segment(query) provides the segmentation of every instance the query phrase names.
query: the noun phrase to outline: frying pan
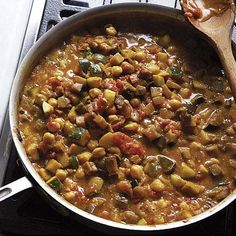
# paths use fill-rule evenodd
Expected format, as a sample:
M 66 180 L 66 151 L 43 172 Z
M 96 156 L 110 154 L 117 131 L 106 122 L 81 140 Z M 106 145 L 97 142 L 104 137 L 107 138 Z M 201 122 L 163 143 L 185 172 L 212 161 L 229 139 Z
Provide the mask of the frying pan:
M 130 3 L 117 4 L 99 7 L 87 10 L 81 13 L 76 14 L 60 23 L 43 35 L 30 50 L 24 59 L 19 68 L 15 77 L 12 88 L 10 98 L 9 111 L 10 123 L 13 140 L 24 168 L 26 176 L 14 182 L 0 188 L 0 201 L 10 197 L 15 194 L 28 188 L 35 187 L 42 196 L 47 199 L 48 203 L 64 216 L 70 216 L 79 221 L 101 230 L 110 232 L 112 231 L 125 231 L 126 233 L 139 232 L 145 232 L 149 233 L 157 231 L 171 229 L 188 225 L 201 220 L 214 214 L 222 209 L 232 202 L 236 197 L 236 189 L 227 197 L 215 206 L 208 210 L 187 220 L 178 221 L 154 226 L 147 226 L 133 225 L 118 223 L 95 216 L 80 209 L 74 206 L 65 200 L 47 185 L 34 169 L 26 154 L 22 144 L 18 130 L 18 123 L 17 119 L 18 113 L 18 106 L 22 89 L 28 77 L 41 58 L 45 55 L 57 44 L 61 42 L 68 36 L 75 32 L 79 32 L 83 29 L 90 28 L 99 25 L 104 25 L 110 23 L 116 25 L 122 25 L 122 27 L 135 28 L 139 26 L 145 29 L 151 28 L 155 29 L 156 26 L 160 25 L 176 30 L 176 34 L 189 35 L 201 38 L 201 34 L 196 32 L 189 23 L 187 23 L 181 12 L 177 10 L 152 4 Z

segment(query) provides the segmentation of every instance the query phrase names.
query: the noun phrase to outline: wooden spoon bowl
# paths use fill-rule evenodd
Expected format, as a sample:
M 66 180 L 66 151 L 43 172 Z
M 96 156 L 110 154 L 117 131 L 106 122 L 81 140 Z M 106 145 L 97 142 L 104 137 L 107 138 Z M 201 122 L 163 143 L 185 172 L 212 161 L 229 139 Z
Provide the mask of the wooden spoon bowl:
M 233 0 L 230 0 L 229 8 L 222 13 L 218 15 L 212 15 L 209 19 L 205 20 L 201 20 L 190 16 L 186 16 L 191 24 L 205 35 L 210 43 L 211 43 L 216 50 L 217 53 L 224 68 L 225 74 L 230 86 L 232 94 L 236 102 L 236 65 L 235 60 L 233 55 L 231 42 L 233 26 L 235 17 L 235 5 Z M 181 2 L 181 7 L 185 10 L 183 6 L 183 2 Z M 187 0 L 185 3 L 189 1 Z

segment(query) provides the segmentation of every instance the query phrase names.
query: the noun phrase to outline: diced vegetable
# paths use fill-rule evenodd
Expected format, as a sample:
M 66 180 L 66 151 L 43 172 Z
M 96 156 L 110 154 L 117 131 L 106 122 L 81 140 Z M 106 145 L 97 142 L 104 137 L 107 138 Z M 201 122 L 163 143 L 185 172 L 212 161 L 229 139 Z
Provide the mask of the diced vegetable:
M 132 177 L 138 180 L 141 180 L 143 178 L 144 174 L 143 167 L 139 165 L 132 165 L 130 169 L 130 173 Z
M 43 111 L 45 115 L 48 115 L 54 111 L 54 107 L 52 106 L 48 103 L 44 101 L 42 104 Z
M 108 102 L 111 107 L 113 105 L 115 100 L 116 94 L 114 91 L 107 89 L 104 91 L 104 96 Z
M 57 170 L 57 169 L 62 168 L 62 165 L 57 161 L 53 159 L 49 160 L 45 168 L 45 169 L 53 174 L 55 174 Z
M 119 53 L 117 53 L 111 57 L 110 62 L 112 66 L 117 66 L 121 64 L 124 60 L 124 57 Z
M 118 171 L 117 157 L 114 155 L 112 155 L 105 158 L 105 165 L 107 170 L 109 174 L 109 176 L 112 176 L 117 175 Z
M 111 36 L 115 36 L 117 33 L 116 29 L 115 28 L 115 27 L 110 24 L 106 26 L 105 27 L 106 33 Z
M 158 155 L 158 160 L 160 165 L 165 173 L 169 173 L 173 172 L 176 165 L 176 161 L 166 156 L 162 155 Z
M 85 59 L 80 59 L 79 62 L 81 67 L 83 71 L 83 72 L 87 73 L 88 70 L 91 64 L 91 62 L 87 59 L 83 58 Z
M 104 64 L 107 62 L 107 57 L 101 54 L 95 53 L 93 56 L 93 58 L 96 63 L 100 62 Z
M 101 76 L 102 74 L 102 70 L 100 66 L 98 65 L 100 64 L 91 64 L 91 67 L 90 65 L 89 70 L 92 76 Z
M 135 155 L 135 154 L 139 155 L 143 155 L 145 152 L 145 150 L 141 143 L 140 143 L 136 140 L 120 132 L 117 132 L 113 134 L 113 144 L 119 147 L 123 153 L 130 155 Z
M 71 156 L 70 157 L 70 164 L 73 169 L 77 169 L 79 164 L 77 155 L 73 155 Z
M 106 154 L 106 152 L 104 148 L 102 147 L 96 147 L 92 152 L 92 157 L 95 158 L 101 158 L 105 156 Z
M 102 78 L 100 77 L 90 77 L 87 79 L 87 83 L 90 88 L 99 88 L 100 87 L 102 82 Z
M 213 164 L 209 166 L 209 170 L 214 177 L 220 176 L 223 175 L 223 171 L 221 167 L 217 164 Z
M 97 172 L 98 169 L 97 169 L 96 165 L 92 162 L 87 161 L 82 165 L 85 175 L 91 175 Z
M 104 180 L 102 178 L 98 177 L 92 177 L 89 179 L 88 186 L 88 193 L 86 193 L 90 195 L 92 194 L 96 194 L 100 192 L 103 186 Z
M 78 160 L 80 163 L 84 163 L 90 160 L 92 156 L 92 153 L 90 152 L 85 151 L 85 152 L 80 153 L 78 156 Z
M 112 146 L 113 142 L 113 138 L 114 134 L 110 132 L 107 133 L 100 138 L 99 142 L 99 146 L 105 147 L 106 148 L 110 146 Z
M 65 170 L 61 169 L 57 169 L 56 173 L 56 177 L 61 181 L 64 181 L 66 178 L 68 174 L 69 173 Z
M 169 70 L 170 76 L 174 79 L 179 79 L 183 76 L 183 72 L 181 71 L 182 70 L 176 67 L 170 67 Z
M 67 107 L 70 103 L 71 102 L 70 99 L 64 96 L 62 96 L 57 99 L 58 107 L 58 108 L 62 108 L 62 109 Z
M 55 176 L 53 177 L 47 181 L 47 184 L 51 187 L 56 191 L 59 192 L 62 186 L 62 184 L 59 179 Z
M 161 169 L 161 168 L 157 161 L 155 162 L 147 162 L 145 166 L 144 167 L 144 172 L 149 176 L 152 178 L 158 177 L 156 176 L 160 173 Z
M 153 181 L 150 186 L 152 190 L 156 192 L 160 192 L 164 190 L 165 189 L 165 185 L 158 179 L 157 179 Z
M 72 129 L 70 135 L 69 133 L 69 137 L 77 140 L 80 140 L 82 136 L 85 131 L 85 129 L 81 127 L 79 128 L 74 128 Z
M 180 169 L 181 176 L 183 179 L 187 179 L 195 177 L 196 173 L 194 170 L 183 162 L 181 165 L 181 171 Z

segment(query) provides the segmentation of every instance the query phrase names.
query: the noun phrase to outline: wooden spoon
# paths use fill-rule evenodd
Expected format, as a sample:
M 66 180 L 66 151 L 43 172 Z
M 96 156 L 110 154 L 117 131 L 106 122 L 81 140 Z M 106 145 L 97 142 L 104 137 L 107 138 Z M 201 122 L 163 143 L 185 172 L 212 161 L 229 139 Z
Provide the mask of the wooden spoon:
M 213 46 L 215 48 L 218 55 L 224 68 L 225 74 L 230 86 L 232 94 L 236 102 L 236 65 L 232 50 L 231 42 L 233 26 L 234 22 L 235 14 L 235 6 L 233 0 L 229 0 L 229 5 L 228 9 L 221 13 L 222 14 L 213 15 L 205 20 L 201 20 L 200 15 L 201 11 L 199 8 L 195 9 L 194 8 L 194 3 L 196 7 L 198 7 L 193 0 L 180 0 L 181 5 L 184 11 L 186 16 L 191 24 L 200 31 L 207 36 L 208 40 Z M 185 8 L 187 3 L 193 7 L 190 11 L 190 15 L 187 8 Z M 191 14 L 191 10 L 196 10 L 192 12 L 194 14 Z M 209 1 L 211 0 L 204 0 Z

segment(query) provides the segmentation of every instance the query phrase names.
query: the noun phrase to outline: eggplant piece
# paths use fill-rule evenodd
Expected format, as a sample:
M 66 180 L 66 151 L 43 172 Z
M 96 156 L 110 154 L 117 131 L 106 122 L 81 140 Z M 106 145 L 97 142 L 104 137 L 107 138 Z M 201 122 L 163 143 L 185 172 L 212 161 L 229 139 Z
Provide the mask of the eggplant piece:
M 216 187 L 215 187 L 207 192 L 207 195 L 213 199 L 217 201 L 221 201 L 222 200 L 229 195 L 229 190 L 227 186 L 218 186 Z
M 135 97 L 135 92 L 128 90 L 124 90 L 122 93 L 122 95 L 125 99 L 130 100 Z
M 109 176 L 112 176 L 117 175 L 118 170 L 117 157 L 115 155 L 111 155 L 111 156 L 106 157 L 105 161 L 105 165 L 107 170 L 109 174 Z
M 162 151 L 165 147 L 166 149 L 167 144 L 167 140 L 166 140 L 165 136 L 161 135 L 156 141 L 155 139 L 155 144 L 158 148 L 158 149 Z
M 125 102 L 125 98 L 121 95 L 118 95 L 115 100 L 115 104 L 118 109 L 122 109 L 123 106 Z
M 217 164 L 212 164 L 214 165 L 211 165 L 208 167 L 211 174 L 215 177 L 219 177 L 223 175 L 223 171 L 221 167 Z
M 116 194 L 115 197 L 115 203 L 116 207 L 117 207 L 124 210 L 128 208 L 128 199 L 124 196 L 121 194 Z
M 225 99 L 224 104 L 224 105 L 226 108 L 230 108 L 232 106 L 233 102 L 233 101 L 230 97 L 229 99 Z
M 166 174 L 169 174 L 173 172 L 175 168 L 176 164 L 176 161 L 166 156 L 162 155 L 158 155 L 158 161 L 163 170 Z
M 91 175 L 97 172 L 98 170 L 96 166 L 93 162 L 86 161 L 82 166 L 84 171 L 87 176 L 90 175 Z
M 190 101 L 190 103 L 187 103 L 186 106 L 188 113 L 193 114 L 191 115 L 195 114 L 195 112 L 199 105 L 205 102 L 206 100 L 203 95 L 199 94 L 197 94 L 197 95 L 193 97 Z
M 217 76 L 204 76 L 204 80 L 206 80 L 209 88 L 209 90 L 211 90 L 215 92 L 220 92 L 221 94 L 224 90 L 224 84 L 223 77 Z
M 193 126 L 191 124 L 192 119 L 192 115 L 187 112 L 187 110 L 181 110 L 179 116 L 183 132 L 187 134 L 194 134 L 194 130 L 195 130 Z
M 217 144 L 212 144 L 210 145 L 209 145 L 205 147 L 205 151 L 210 155 L 212 155 L 216 157 L 220 156 L 219 155 L 219 148 Z
M 159 165 L 157 161 L 153 162 L 147 162 L 144 167 L 144 172 L 149 176 L 152 178 L 153 178 L 157 177 L 161 170 L 161 166 Z
M 206 124 L 203 128 L 204 130 L 209 132 L 213 132 L 219 129 L 223 122 L 224 117 L 223 110 L 214 110 L 206 123 Z
M 84 58 L 82 59 L 81 60 L 80 58 L 79 63 L 84 73 L 87 73 L 88 70 L 91 64 L 91 63 L 88 59 Z

